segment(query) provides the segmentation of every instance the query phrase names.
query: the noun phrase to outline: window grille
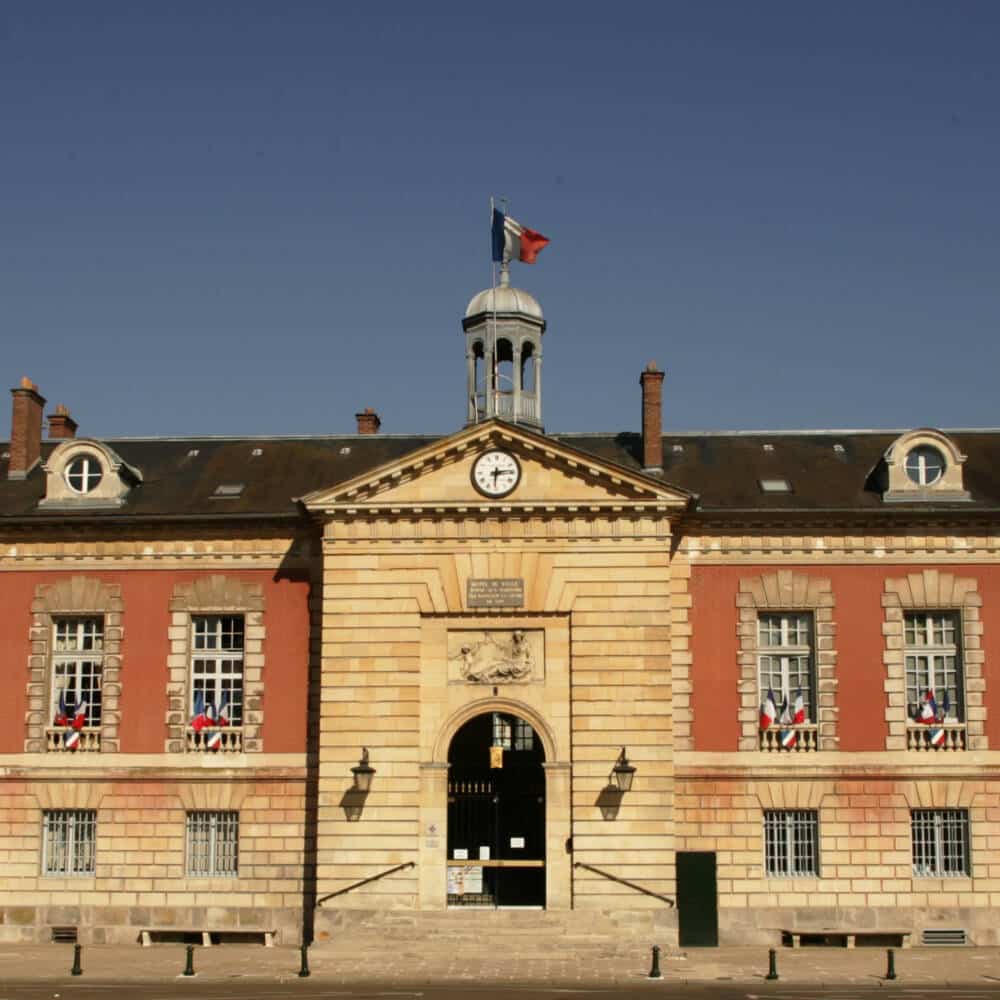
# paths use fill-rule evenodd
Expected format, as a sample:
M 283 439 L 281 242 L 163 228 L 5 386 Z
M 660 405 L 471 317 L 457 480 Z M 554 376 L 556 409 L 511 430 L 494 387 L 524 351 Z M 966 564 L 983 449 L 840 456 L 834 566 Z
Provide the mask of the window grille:
M 967 877 L 971 872 L 969 860 L 969 823 L 967 810 L 948 809 L 944 810 L 914 810 L 911 815 L 913 873 L 915 877 Z
M 102 617 L 60 617 L 53 620 L 51 719 L 55 719 L 60 710 L 61 695 L 70 714 L 77 705 L 86 704 L 84 726 L 99 727 L 102 714 L 102 680 L 104 645 L 104 622 Z
M 816 877 L 819 873 L 818 828 L 818 813 L 813 810 L 776 810 L 764 812 L 765 872 L 770 877 Z
M 813 664 L 813 623 L 811 613 L 767 613 L 758 615 L 758 660 L 761 701 L 769 690 L 773 691 L 778 709 L 786 699 L 791 707 L 798 692 L 802 693 L 807 722 L 815 719 Z
M 204 812 L 187 813 L 187 872 L 188 876 L 225 877 L 234 877 L 238 875 L 238 813 L 234 811 Z
M 43 812 L 43 828 L 42 873 L 48 876 L 75 876 L 94 875 L 96 868 L 96 810 L 54 810 Z
M 206 708 L 211 705 L 217 712 L 225 703 L 225 716 L 231 726 L 241 726 L 243 705 L 244 629 L 244 615 L 201 615 L 192 617 L 192 654 L 191 689 L 189 710 L 193 718 L 197 693 L 202 694 Z
M 944 710 L 946 694 L 949 708 L 947 716 L 960 722 L 964 721 L 964 690 L 960 645 L 960 616 L 956 612 L 908 612 L 904 619 L 907 707 L 911 719 L 917 717 L 928 690 L 932 691 L 940 712 Z

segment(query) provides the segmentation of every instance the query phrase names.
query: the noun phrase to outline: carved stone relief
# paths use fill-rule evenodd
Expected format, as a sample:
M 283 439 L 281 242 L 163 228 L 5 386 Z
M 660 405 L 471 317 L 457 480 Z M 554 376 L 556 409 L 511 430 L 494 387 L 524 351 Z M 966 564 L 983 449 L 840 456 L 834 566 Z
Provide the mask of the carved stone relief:
M 544 630 L 511 629 L 482 631 L 449 631 L 448 638 L 449 680 L 477 684 L 521 683 L 544 679 Z

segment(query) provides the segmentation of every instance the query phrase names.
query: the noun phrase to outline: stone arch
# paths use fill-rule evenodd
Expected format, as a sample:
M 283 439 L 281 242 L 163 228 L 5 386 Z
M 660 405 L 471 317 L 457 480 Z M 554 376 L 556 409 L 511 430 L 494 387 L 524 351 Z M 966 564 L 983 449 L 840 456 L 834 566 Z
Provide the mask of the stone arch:
M 501 697 L 490 697 L 477 700 L 461 707 L 450 716 L 441 727 L 433 749 L 432 764 L 447 765 L 449 748 L 455 735 L 464 724 L 477 716 L 493 712 L 504 712 L 518 716 L 529 723 L 541 739 L 547 764 L 559 761 L 557 742 L 552 729 L 537 711 L 525 703 L 516 699 Z
M 119 736 L 121 680 L 121 648 L 124 606 L 120 585 L 85 576 L 71 576 L 49 584 L 40 584 L 36 589 L 31 611 L 30 638 L 32 652 L 28 660 L 29 676 L 27 685 L 28 707 L 26 717 L 25 752 L 44 752 L 50 741 L 46 729 L 50 722 L 50 694 L 52 682 L 52 635 L 54 618 L 63 615 L 103 617 L 104 645 L 102 668 L 102 709 L 100 730 L 96 731 L 97 745 L 90 747 L 104 752 L 118 752 Z

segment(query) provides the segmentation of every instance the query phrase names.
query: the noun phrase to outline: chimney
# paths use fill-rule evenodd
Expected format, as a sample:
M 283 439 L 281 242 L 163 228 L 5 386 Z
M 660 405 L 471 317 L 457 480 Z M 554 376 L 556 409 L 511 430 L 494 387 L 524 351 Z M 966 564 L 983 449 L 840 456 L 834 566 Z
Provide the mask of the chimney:
M 13 403 L 9 452 L 8 479 L 24 479 L 40 459 L 41 449 L 42 417 L 45 400 L 38 392 L 37 386 L 24 376 L 19 387 L 12 389 Z
M 48 439 L 74 439 L 78 425 L 64 405 L 58 404 L 54 412 L 48 416 Z
M 659 473 L 663 468 L 662 423 L 662 385 L 664 378 L 664 373 L 658 370 L 655 362 L 651 361 L 640 376 L 640 383 L 642 391 L 642 427 L 643 471 Z
M 379 416 L 372 408 L 368 407 L 362 412 L 356 414 L 357 426 L 357 434 L 377 434 L 379 430 L 381 423 Z

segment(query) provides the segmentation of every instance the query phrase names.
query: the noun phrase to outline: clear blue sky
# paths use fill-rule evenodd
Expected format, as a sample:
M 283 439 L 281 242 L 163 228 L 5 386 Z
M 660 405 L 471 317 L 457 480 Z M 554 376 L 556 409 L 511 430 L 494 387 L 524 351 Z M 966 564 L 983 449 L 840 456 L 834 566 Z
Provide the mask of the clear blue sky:
M 957 426 L 1000 426 L 996 387 L 1000 364 L 1000 2 L 648 2 L 414 3 L 6 0 L 0 12 L 0 367 L 8 387 L 27 374 L 95 436 L 352 432 L 357 409 L 375 407 L 387 432 L 450 432 L 463 424 L 465 372 L 460 320 L 469 297 L 489 282 L 488 198 L 505 194 L 516 218 L 552 238 L 536 266 L 515 265 L 514 282 L 538 296 L 546 312 L 544 404 L 549 431 L 638 430 L 640 369 L 652 358 L 667 370 L 665 420 L 668 429 Z

